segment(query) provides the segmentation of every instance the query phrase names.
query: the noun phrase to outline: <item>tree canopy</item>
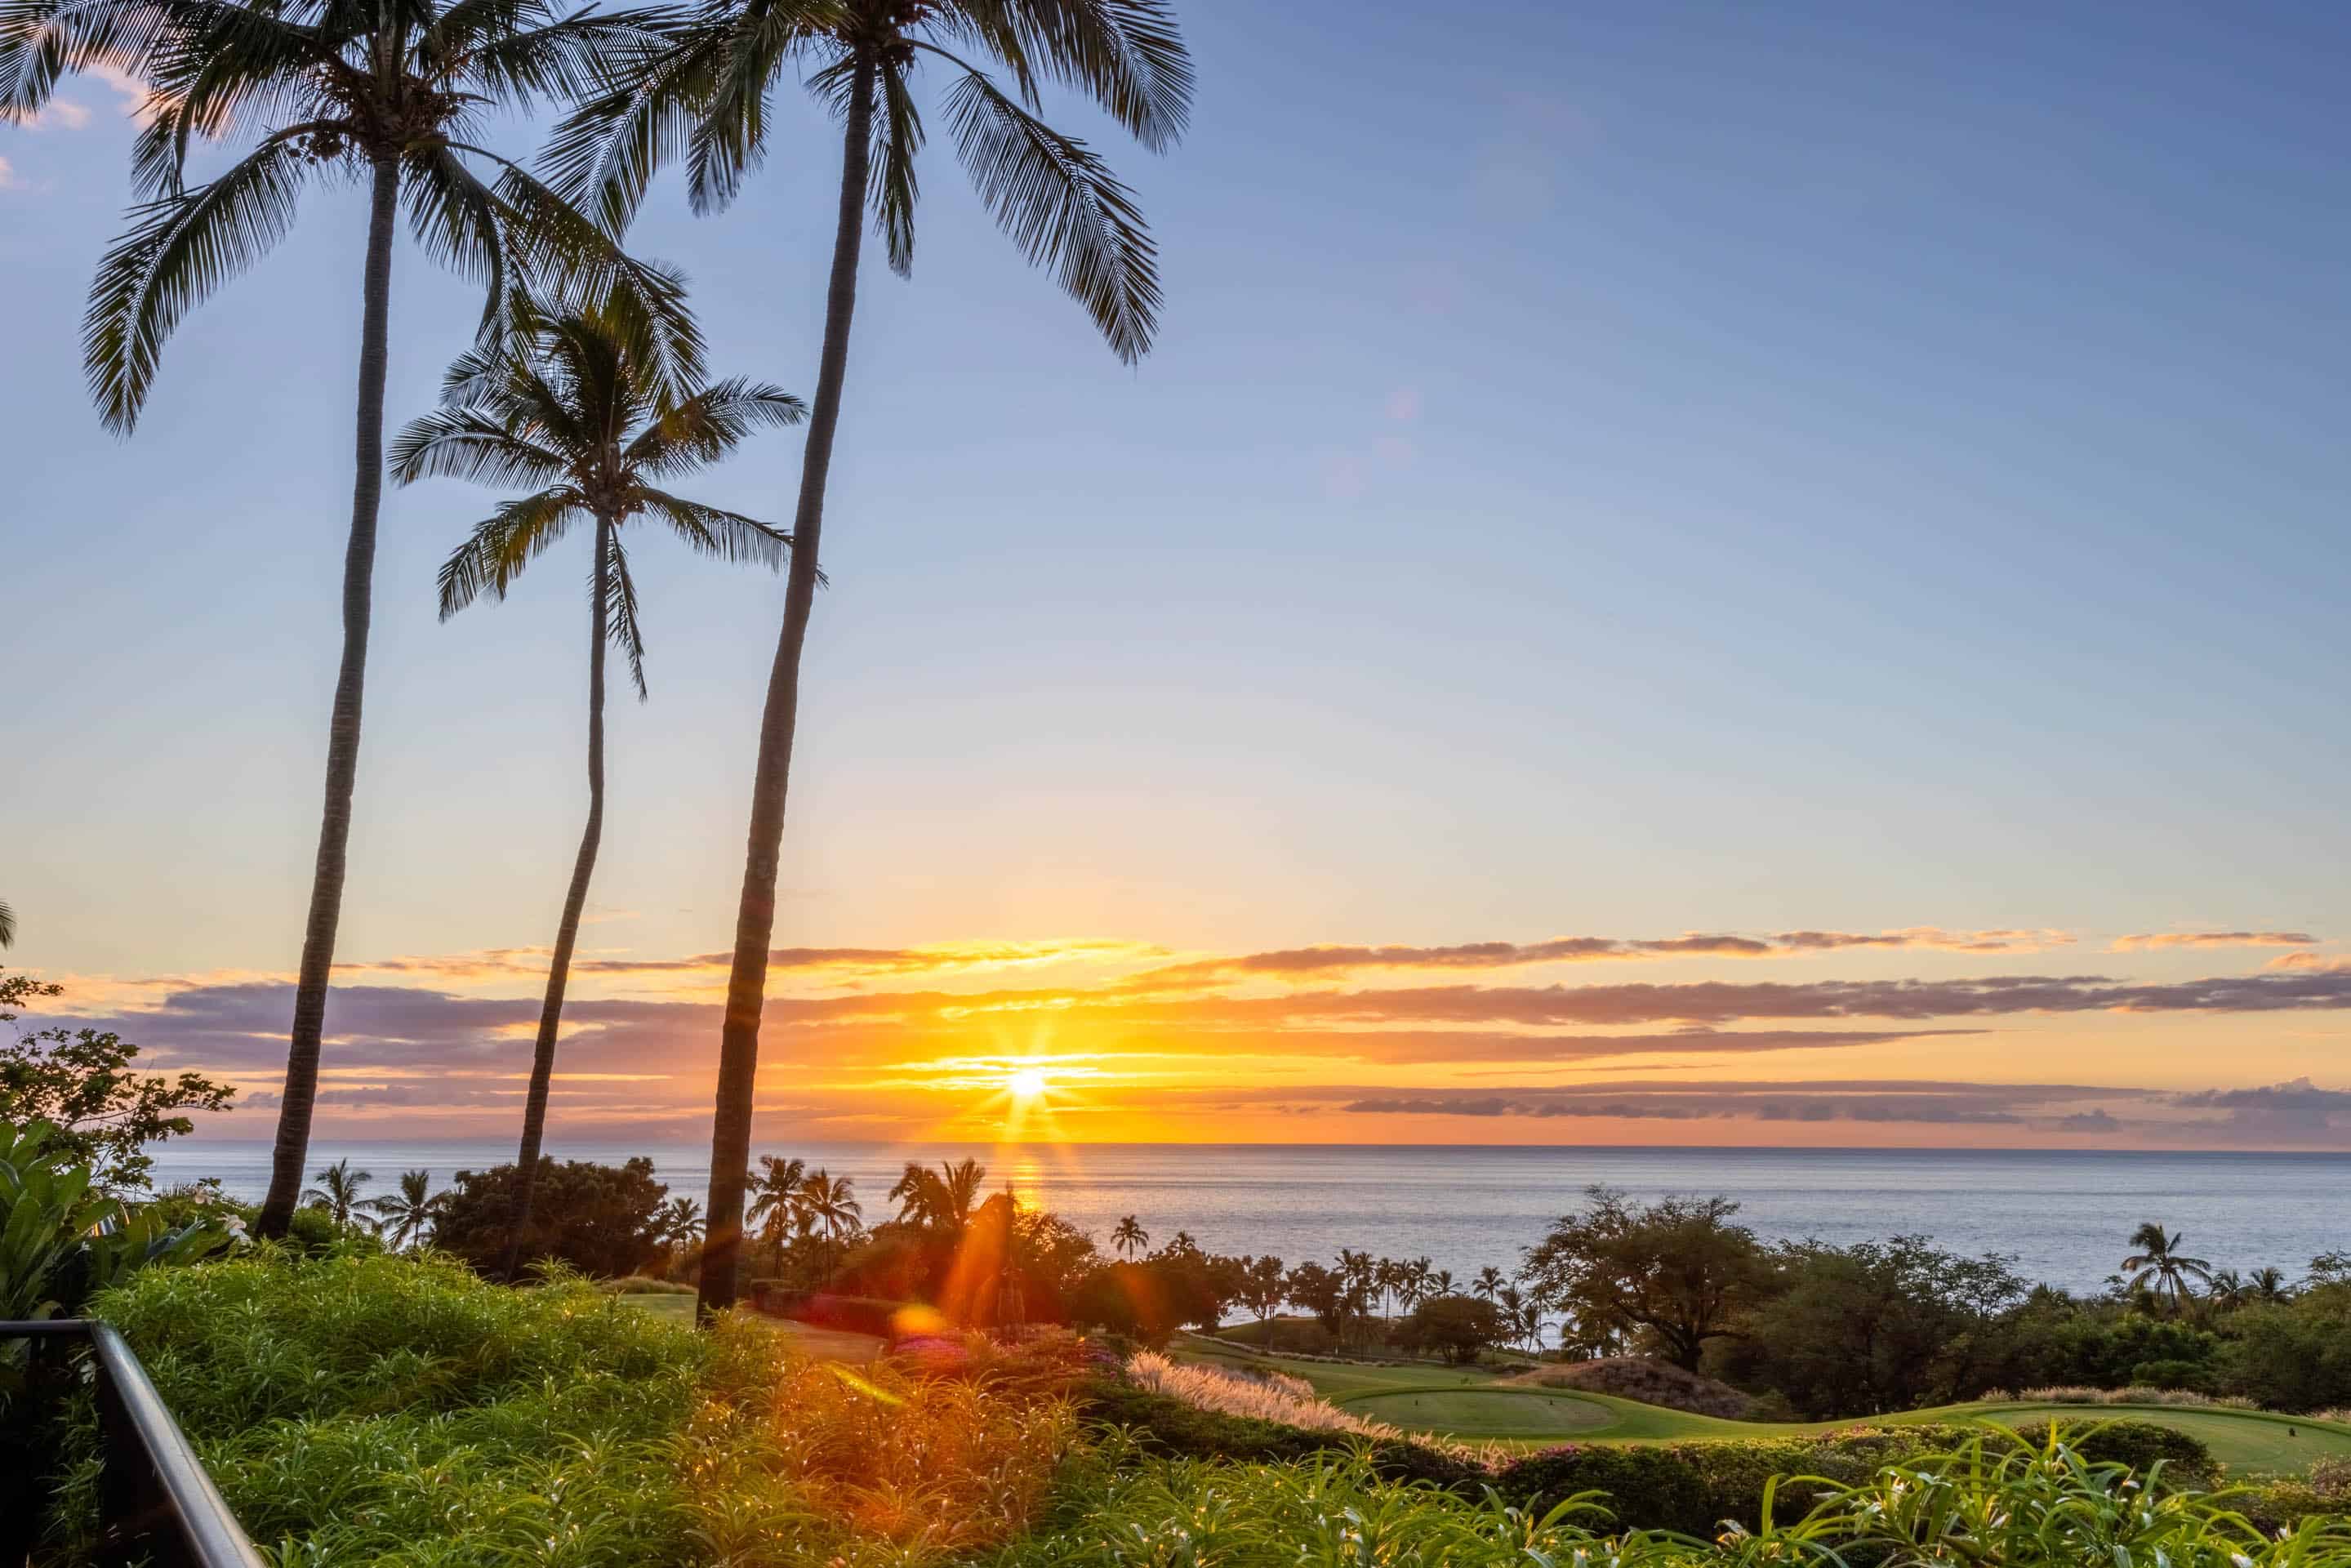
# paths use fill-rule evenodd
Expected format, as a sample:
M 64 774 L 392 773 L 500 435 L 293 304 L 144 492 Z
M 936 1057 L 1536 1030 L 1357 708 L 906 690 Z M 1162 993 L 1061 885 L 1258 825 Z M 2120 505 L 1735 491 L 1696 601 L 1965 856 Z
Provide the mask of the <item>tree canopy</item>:
M 152 1161 L 145 1146 L 194 1131 L 189 1112 L 228 1110 L 235 1090 L 190 1071 L 173 1074 L 140 1072 L 131 1065 L 141 1050 L 112 1030 L 56 1025 L 25 1031 L 0 1048 L 0 1122 L 23 1126 L 39 1120 L 51 1125 L 47 1147 L 75 1163 L 89 1165 L 99 1185 L 112 1191 L 146 1187 Z M 0 976 L 0 1023 L 16 1023 L 22 1005 L 61 995 L 64 988 L 21 974 Z
M 1596 1185 L 1586 1189 L 1589 1207 L 1556 1221 L 1541 1243 L 1527 1249 L 1520 1277 L 1538 1301 L 1585 1325 L 1604 1324 L 1649 1343 L 1666 1359 L 1694 1372 L 1708 1342 L 1733 1334 L 1740 1313 L 1769 1292 L 1771 1274 L 1768 1255 L 1750 1230 L 1731 1221 L 1740 1207 L 1726 1197 L 1669 1197 L 1638 1207 L 1621 1190 Z

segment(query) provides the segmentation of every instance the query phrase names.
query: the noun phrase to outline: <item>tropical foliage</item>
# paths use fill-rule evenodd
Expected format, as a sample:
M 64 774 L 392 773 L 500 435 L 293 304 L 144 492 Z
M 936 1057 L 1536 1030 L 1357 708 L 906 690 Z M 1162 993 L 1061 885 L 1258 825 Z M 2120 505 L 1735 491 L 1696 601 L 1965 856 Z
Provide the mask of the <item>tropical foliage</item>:
M 666 1232 L 666 1187 L 653 1178 L 652 1161 L 637 1156 L 617 1167 L 587 1161 L 558 1161 L 542 1155 L 534 1185 L 537 1197 L 519 1255 L 526 1265 L 551 1261 L 593 1278 L 617 1278 L 637 1273 L 662 1250 Z M 434 1246 L 486 1271 L 504 1278 L 512 1241 L 517 1168 L 508 1164 L 482 1172 L 459 1171 L 434 1228 Z
M 449 1193 L 433 1189 L 430 1170 L 412 1168 L 400 1176 L 398 1194 L 370 1200 L 365 1206 L 374 1217 L 385 1242 L 395 1249 L 403 1249 L 427 1240 L 448 1204 Z
M 146 1187 L 152 1163 L 145 1146 L 194 1131 L 190 1111 L 225 1111 L 234 1100 L 235 1089 L 189 1071 L 172 1074 L 138 1072 L 132 1063 L 141 1049 L 110 1030 L 60 1025 L 16 1031 L 14 1040 L 0 1045 L 0 1124 L 47 1124 L 48 1145 L 58 1156 L 90 1165 L 101 1188 L 127 1192 Z M 21 974 L 0 975 L 0 1023 L 15 1024 L 20 1007 L 60 996 L 64 988 Z

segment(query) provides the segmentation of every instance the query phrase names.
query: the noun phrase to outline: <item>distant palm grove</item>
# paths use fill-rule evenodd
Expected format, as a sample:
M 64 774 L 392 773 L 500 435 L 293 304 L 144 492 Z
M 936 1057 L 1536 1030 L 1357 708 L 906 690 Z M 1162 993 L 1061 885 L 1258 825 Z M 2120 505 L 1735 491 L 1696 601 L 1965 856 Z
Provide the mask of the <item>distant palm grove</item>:
M 1149 352 L 1162 304 L 1155 244 L 1132 193 L 1092 148 L 1041 118 L 1047 89 L 1088 99 L 1151 152 L 1171 149 L 1186 127 L 1193 74 L 1171 11 L 1161 0 L 731 0 L 558 12 L 538 0 L 0 0 L 0 117 L 28 122 L 72 71 L 112 72 L 145 89 L 125 232 L 99 261 L 83 329 L 86 379 L 108 427 L 132 433 L 180 320 L 288 234 L 315 180 L 350 180 L 367 190 L 353 469 L 321 809 L 269 1188 L 255 1228 L 284 1238 L 302 1203 L 359 777 L 385 438 L 392 270 L 402 227 L 418 251 L 481 286 L 475 347 L 451 368 L 443 407 L 414 421 L 388 455 L 395 480 L 460 476 L 509 493 L 452 553 L 439 583 L 444 616 L 507 586 L 577 523 L 589 538 L 587 818 L 560 908 L 503 1231 L 508 1275 L 526 1260 L 569 960 L 605 828 L 605 649 L 619 648 L 641 697 L 648 688 L 625 545 L 632 524 L 651 520 L 701 554 L 786 570 L 782 610 L 748 786 L 747 852 L 723 1027 L 698 1293 L 706 1313 L 740 1293 L 752 1103 L 803 650 L 820 580 L 828 470 L 842 412 L 864 233 L 870 221 L 893 272 L 912 271 L 926 87 L 979 199 L 1030 262 L 1050 271 L 1123 361 Z M 695 212 L 723 211 L 782 137 L 770 96 L 797 78 L 838 125 L 839 194 L 810 402 L 765 382 L 711 380 L 683 274 L 626 249 L 629 222 L 659 172 L 681 160 Z M 800 481 L 790 506 L 764 521 L 693 502 L 668 487 L 758 430 L 806 422 Z M 487 123 L 505 110 L 554 112 L 558 126 L 534 165 L 485 144 Z M 230 143 L 235 159 L 211 179 L 191 181 L 188 152 L 198 141 Z M 15 915 L 0 904 L 0 946 L 15 938 Z

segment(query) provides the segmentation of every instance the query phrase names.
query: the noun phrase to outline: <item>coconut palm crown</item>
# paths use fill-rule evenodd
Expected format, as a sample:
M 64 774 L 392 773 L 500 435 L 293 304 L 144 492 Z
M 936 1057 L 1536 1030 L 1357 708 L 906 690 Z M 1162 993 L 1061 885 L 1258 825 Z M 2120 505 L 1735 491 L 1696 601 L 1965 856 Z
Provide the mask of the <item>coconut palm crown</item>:
M 149 89 L 132 155 L 132 223 L 100 262 L 84 328 L 85 358 L 91 388 L 110 428 L 131 430 L 150 392 L 163 343 L 188 310 L 260 258 L 293 227 L 302 189 L 316 177 L 373 184 L 381 217 L 404 205 L 412 236 L 432 256 L 485 285 L 484 330 L 495 330 L 513 283 L 529 269 L 575 281 L 596 275 L 648 313 L 642 323 L 684 374 L 699 352 L 670 276 L 630 260 L 612 239 L 521 166 L 481 143 L 489 113 L 587 96 L 664 44 L 674 13 L 645 8 L 559 16 L 538 0 L 0 0 L 0 119 L 36 113 L 65 71 L 105 68 L 139 77 Z M 195 142 L 247 139 L 252 149 L 213 180 L 190 185 L 187 157 Z
M 2135 1289 L 2146 1291 L 2157 1301 L 2168 1297 L 2174 1313 L 2181 1311 L 2193 1296 L 2193 1282 L 2210 1282 L 2213 1267 L 2209 1260 L 2187 1256 L 2179 1250 L 2185 1237 L 2179 1232 L 2168 1232 L 2161 1223 L 2148 1222 L 2137 1226 L 2129 1241 L 2135 1251 L 2119 1265 Z
M 521 328 L 458 359 L 444 379 L 442 408 L 411 423 L 392 444 L 391 473 L 402 485 L 436 475 L 501 486 L 537 486 L 531 493 L 502 504 L 445 559 L 438 576 L 439 612 L 445 621 L 486 594 L 501 601 L 528 564 L 580 524 L 600 524 L 611 529 L 594 566 L 610 643 L 625 655 L 639 696 L 645 695 L 644 643 L 625 541 L 626 524 L 655 521 L 692 550 L 721 560 L 780 567 L 789 556 L 789 535 L 756 518 L 674 495 L 662 485 L 725 458 L 755 430 L 797 424 L 806 413 L 801 400 L 769 384 L 734 378 L 700 387 L 678 388 L 665 366 L 637 352 L 624 320 L 607 308 L 542 315 L 525 303 Z
M 705 0 L 681 26 L 670 47 L 632 78 L 586 101 L 552 140 L 545 161 L 557 186 L 617 229 L 627 223 L 661 165 L 684 156 L 693 209 L 705 214 L 726 208 L 767 154 L 771 90 L 786 73 L 804 71 L 807 88 L 846 122 L 870 125 L 865 193 L 893 271 L 911 273 L 919 184 L 915 164 L 927 133 L 915 87 L 924 66 L 941 70 L 947 84 L 938 105 L 962 165 L 997 221 L 1032 263 L 1051 267 L 1121 358 L 1132 363 L 1148 351 L 1161 299 L 1155 245 L 1131 192 L 1084 141 L 1057 131 L 1039 118 L 1046 83 L 1089 96 L 1151 152 L 1164 151 L 1180 138 L 1187 120 L 1193 72 L 1170 9 L 1160 0 Z M 973 57 L 999 66 L 1009 91 Z

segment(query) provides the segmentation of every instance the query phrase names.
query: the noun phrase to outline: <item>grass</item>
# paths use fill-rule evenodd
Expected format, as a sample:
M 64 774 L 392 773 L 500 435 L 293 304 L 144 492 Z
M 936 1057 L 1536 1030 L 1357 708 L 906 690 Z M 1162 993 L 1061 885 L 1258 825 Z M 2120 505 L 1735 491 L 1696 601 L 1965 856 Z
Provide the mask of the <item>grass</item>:
M 773 1320 L 776 1328 L 787 1334 L 799 1351 L 816 1360 L 860 1364 L 873 1361 L 883 1351 L 883 1342 L 877 1336 L 842 1330 L 831 1329 L 784 1320 Z M 696 1298 L 691 1291 L 683 1294 L 621 1293 L 615 1298 L 658 1319 L 688 1328 L 694 1324 Z
M 1855 1422 L 1771 1423 L 1738 1421 L 1684 1412 L 1589 1392 L 1500 1385 L 1491 1369 L 1355 1364 L 1252 1354 L 1188 1339 L 1175 1353 L 1186 1359 L 1277 1372 L 1305 1380 L 1341 1409 L 1409 1430 L 1483 1441 L 1541 1444 L 1562 1441 L 1626 1443 L 1817 1436 L 1852 1426 Z M 1868 1418 L 1874 1426 L 1978 1420 L 2011 1427 L 2058 1420 L 2069 1426 L 2122 1417 L 2164 1425 L 2196 1437 L 2234 1473 L 2252 1477 L 2300 1473 L 2323 1458 L 2351 1458 L 2351 1425 L 2258 1412 L 2160 1406 L 2002 1403 L 1959 1404 Z

